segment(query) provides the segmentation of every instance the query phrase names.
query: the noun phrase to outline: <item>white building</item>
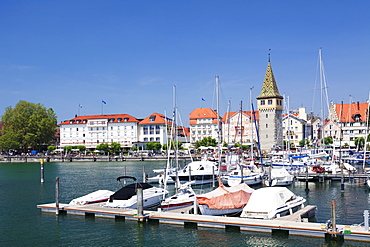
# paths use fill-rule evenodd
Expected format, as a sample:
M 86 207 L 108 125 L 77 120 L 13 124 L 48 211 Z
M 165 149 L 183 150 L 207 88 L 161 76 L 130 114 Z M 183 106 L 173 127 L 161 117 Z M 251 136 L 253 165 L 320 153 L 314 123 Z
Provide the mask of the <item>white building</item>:
M 256 110 L 253 115 L 251 111 L 237 111 L 235 112 L 226 112 L 222 120 L 222 131 L 223 141 L 229 145 L 237 143 L 245 145 L 253 142 L 257 142 L 257 135 L 256 124 L 254 120 L 255 117 L 258 125 L 258 113 Z
M 139 120 L 127 114 L 114 114 L 112 115 L 99 115 L 79 116 L 67 121 L 60 123 L 60 147 L 69 146 L 77 146 L 82 145 L 89 149 L 95 149 L 98 144 L 117 142 L 124 148 L 131 148 L 133 143 L 138 141 L 138 124 Z
M 168 143 L 166 142 L 170 139 L 172 124 L 172 120 L 168 118 L 161 114 L 155 113 L 151 114 L 151 115 L 139 122 L 138 127 L 139 125 L 139 137 L 138 141 L 143 143 L 150 142 L 158 142 L 162 145 Z
M 219 129 L 218 124 L 222 125 L 221 124 L 221 120 L 216 111 L 209 108 L 197 108 L 190 113 L 189 121 L 190 125 L 190 143 L 194 143 L 201 140 L 206 137 L 210 137 L 217 140 L 216 141 L 222 140 L 221 133 L 219 135 Z M 219 120 L 216 119 L 219 118 Z

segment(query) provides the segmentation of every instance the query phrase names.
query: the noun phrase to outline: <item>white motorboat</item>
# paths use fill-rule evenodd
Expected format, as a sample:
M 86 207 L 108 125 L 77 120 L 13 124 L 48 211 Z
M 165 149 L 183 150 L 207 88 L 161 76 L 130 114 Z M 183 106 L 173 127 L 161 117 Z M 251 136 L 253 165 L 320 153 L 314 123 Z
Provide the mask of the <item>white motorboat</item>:
M 271 171 L 271 175 L 270 173 L 271 178 L 265 180 L 265 185 L 268 186 L 286 186 L 291 185 L 294 181 L 294 176 L 289 173 L 284 167 L 270 167 Z
M 294 195 L 295 194 L 285 187 L 265 187 L 254 191 L 251 196 L 247 205 L 244 207 L 240 217 L 262 219 L 272 219 L 283 216 L 290 215 L 302 208 L 303 208 L 306 201 L 303 197 Z
M 240 213 L 248 202 L 254 189 L 250 188 L 246 183 L 242 183 L 235 186 L 229 187 L 225 187 L 220 181 L 219 187 L 212 191 L 201 195 L 197 195 L 197 199 L 199 208 L 202 215 L 225 215 L 236 214 Z
M 167 190 L 160 188 L 154 187 L 147 183 L 137 183 L 135 177 L 125 176 L 117 177 L 117 181 L 120 181 L 122 179 L 133 179 L 135 182 L 131 184 L 125 186 L 110 196 L 109 200 L 106 202 L 105 207 L 118 208 L 137 208 L 137 189 L 142 187 L 143 193 L 143 208 L 149 208 L 160 204 L 162 199 L 168 192 Z
M 73 199 L 69 204 L 70 205 L 85 205 L 89 204 L 102 202 L 106 202 L 114 192 L 113 191 L 105 190 L 98 190 L 94 192 L 93 192 L 81 197 Z
M 249 164 L 251 165 L 239 165 L 240 168 L 236 170 L 233 170 L 223 177 L 223 180 L 230 186 L 236 186 L 236 185 L 244 182 L 248 185 L 254 185 L 262 183 L 263 177 L 263 172 L 259 171 L 257 167 L 253 164 Z
M 188 164 L 182 169 L 176 172 L 176 171 L 171 173 L 170 176 L 175 182 L 177 176 L 179 180 L 181 182 L 195 181 L 194 182 L 195 185 L 211 183 L 217 179 L 218 169 L 216 163 L 211 161 L 207 161 L 201 160 L 203 161 L 195 161 L 191 162 Z
M 191 181 L 193 182 L 188 182 L 184 184 L 182 184 L 180 188 L 175 195 L 165 199 L 166 200 L 162 201 L 161 206 L 164 211 L 182 208 L 193 205 L 194 203 L 195 197 L 195 193 L 190 185 L 195 182 Z

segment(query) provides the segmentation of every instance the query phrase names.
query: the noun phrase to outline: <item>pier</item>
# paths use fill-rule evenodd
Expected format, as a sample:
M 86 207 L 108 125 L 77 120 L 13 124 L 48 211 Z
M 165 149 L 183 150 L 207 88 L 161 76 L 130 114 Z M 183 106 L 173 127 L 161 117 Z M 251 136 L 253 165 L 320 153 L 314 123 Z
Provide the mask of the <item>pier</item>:
M 184 227 L 201 228 L 214 228 L 225 229 L 225 231 L 243 231 L 260 232 L 287 236 L 292 235 L 311 237 L 325 238 L 331 234 L 326 223 L 317 223 L 307 222 L 301 217 L 307 217 L 316 207 L 311 205 L 304 208 L 289 216 L 277 218 L 273 220 L 262 220 L 233 217 L 198 215 L 188 213 L 189 210 L 175 211 L 162 211 L 159 209 L 156 211 L 144 210 L 143 217 L 138 217 L 138 213 L 136 209 L 113 208 L 108 208 L 102 207 L 102 204 L 93 204 L 80 206 L 65 204 L 59 204 L 59 208 L 58 213 L 73 214 L 88 217 L 97 217 L 130 220 L 139 222 L 144 219 L 145 222 L 150 222 L 160 224 L 166 224 L 183 225 Z M 336 224 L 336 234 L 340 234 L 345 240 L 370 242 L 370 232 L 364 226 L 356 225 L 342 225 Z M 56 213 L 56 203 L 36 205 L 43 212 Z

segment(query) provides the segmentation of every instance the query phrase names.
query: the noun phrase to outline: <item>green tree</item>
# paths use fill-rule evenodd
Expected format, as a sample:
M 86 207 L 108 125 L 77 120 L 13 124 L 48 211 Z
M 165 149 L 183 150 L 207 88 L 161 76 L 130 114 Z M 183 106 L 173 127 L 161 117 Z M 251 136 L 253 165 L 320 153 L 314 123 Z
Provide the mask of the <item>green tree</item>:
M 67 153 L 72 151 L 73 147 L 71 146 L 64 146 L 63 148 L 64 152 L 66 152 Z
M 302 147 L 309 146 L 309 140 L 305 139 L 304 139 L 299 142 L 299 147 Z
M 360 138 L 356 138 L 354 141 L 354 142 L 357 148 L 358 147 L 360 149 L 362 149 L 363 148 L 365 144 L 365 140 L 364 137 L 358 137 Z
M 107 143 L 102 143 L 98 145 L 97 145 L 96 149 L 102 151 L 104 151 L 105 154 L 109 149 L 109 144 Z
M 57 118 L 52 108 L 47 109 L 40 103 L 36 104 L 21 100 L 18 102 L 14 108 L 10 106 L 6 108 L 5 114 L 1 117 L 3 124 L 2 136 L 0 138 L 0 148 L 4 149 L 15 148 L 27 151 L 27 149 L 40 150 L 43 145 L 49 145 L 55 136 L 57 123 Z
M 48 146 L 48 151 L 52 153 L 56 150 L 56 146 L 50 145 L 52 146 Z
M 206 137 L 204 138 L 200 141 L 195 142 L 195 147 L 198 148 L 202 146 L 206 147 L 211 146 L 215 147 L 216 145 L 217 147 L 217 143 L 216 139 L 210 137 Z
M 156 142 L 149 142 L 147 143 L 146 144 L 146 149 L 148 150 L 159 151 L 161 149 L 162 145 L 160 143 Z
M 77 150 L 78 148 L 80 152 L 82 152 L 86 151 L 86 146 L 82 145 L 78 145 L 80 146 L 77 146 Z
M 328 136 L 323 138 L 323 142 L 326 146 L 327 145 L 333 144 L 333 140 L 332 137 Z
M 119 153 L 120 149 L 121 151 L 121 146 L 120 144 L 116 142 L 112 142 L 110 145 L 110 148 L 113 154 Z
M 170 145 L 171 149 L 171 150 L 175 150 L 176 149 L 175 142 L 173 141 L 172 141 L 168 142 L 169 143 L 163 145 L 162 148 L 163 150 L 167 150 L 168 149 L 168 145 Z M 177 141 L 177 146 L 179 150 L 185 149 L 182 146 L 183 143 L 179 141 Z

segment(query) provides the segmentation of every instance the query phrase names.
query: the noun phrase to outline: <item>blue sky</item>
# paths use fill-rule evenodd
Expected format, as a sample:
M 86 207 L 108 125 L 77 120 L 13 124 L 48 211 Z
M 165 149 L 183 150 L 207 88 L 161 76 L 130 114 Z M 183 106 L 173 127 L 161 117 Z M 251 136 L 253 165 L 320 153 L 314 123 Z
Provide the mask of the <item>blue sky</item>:
M 271 62 L 280 93 L 290 97 L 290 110 L 303 106 L 317 114 L 321 106 L 319 96 L 317 73 L 318 51 L 321 46 L 330 101 L 347 103 L 357 101 L 366 102 L 370 88 L 370 1 L 365 0 L 349 1 L 214 1 L 177 1 L 173 0 L 131 1 L 38 1 L 19 1 L 0 1 L 0 115 L 4 114 L 6 106 L 15 106 L 19 99 L 42 104 L 48 108 L 53 108 L 60 122 L 74 117 L 78 112 L 83 115 L 126 113 L 138 118 L 144 118 L 154 112 L 171 115 L 173 107 L 173 84 L 177 89 L 177 104 L 183 124 L 187 125 L 189 114 L 194 108 L 203 107 L 216 108 L 215 91 L 215 74 L 220 76 L 220 113 L 225 113 L 230 99 L 232 111 L 238 110 L 242 100 L 244 110 L 249 110 L 250 87 L 254 99 L 260 93 L 267 64 L 269 48 L 271 51 Z M 102 99 L 106 102 L 102 107 Z

